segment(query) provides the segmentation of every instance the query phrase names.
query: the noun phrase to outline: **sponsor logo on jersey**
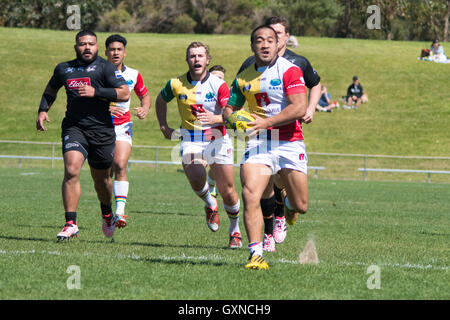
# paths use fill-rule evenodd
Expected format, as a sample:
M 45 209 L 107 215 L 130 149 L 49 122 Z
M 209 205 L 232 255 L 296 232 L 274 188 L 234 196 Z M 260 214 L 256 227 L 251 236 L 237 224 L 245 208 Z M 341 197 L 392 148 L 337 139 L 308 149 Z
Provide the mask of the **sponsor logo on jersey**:
M 68 67 L 65 69 L 65 73 L 73 73 L 75 70 L 76 69 L 72 67 Z
M 279 85 L 283 84 L 281 83 L 283 82 L 279 79 L 278 78 L 270 80 L 270 83 L 269 90 L 283 90 L 283 87 Z
M 116 72 L 115 70 L 115 77 L 118 78 L 122 78 L 123 77 L 121 71 L 117 70 Z
M 187 98 L 187 95 L 183 94 L 179 94 L 181 95 L 178 95 L 178 99 L 181 100 L 187 100 L 188 96 Z
M 90 72 L 95 71 L 97 66 L 95 65 L 87 67 L 86 72 Z
M 281 84 L 281 80 L 279 79 L 273 79 L 270 81 L 270 85 L 275 86 L 279 86 Z
M 65 145 L 65 149 L 76 148 L 80 146 L 78 143 L 68 143 Z
M 144 85 L 140 88 L 138 88 L 138 89 L 140 93 L 141 94 L 147 90 L 145 86 Z
M 206 99 L 209 100 L 214 99 L 215 95 L 215 93 L 213 92 L 208 92 L 205 96 Z
M 130 79 L 126 81 L 126 82 L 128 86 L 132 86 L 134 82 L 132 81 L 134 80 Z
M 249 91 L 251 87 L 251 84 L 249 84 L 243 87 L 243 92 Z
M 84 67 L 81 66 L 79 67 L 75 70 L 83 72 L 84 71 Z
M 68 79 L 67 82 L 67 88 L 70 90 L 77 90 L 82 86 L 86 86 L 91 85 L 91 81 L 89 77 L 84 77 L 86 78 L 78 78 Z
M 290 89 L 296 87 L 303 87 L 306 85 L 303 83 L 299 84 L 293 84 L 287 87 L 286 89 Z

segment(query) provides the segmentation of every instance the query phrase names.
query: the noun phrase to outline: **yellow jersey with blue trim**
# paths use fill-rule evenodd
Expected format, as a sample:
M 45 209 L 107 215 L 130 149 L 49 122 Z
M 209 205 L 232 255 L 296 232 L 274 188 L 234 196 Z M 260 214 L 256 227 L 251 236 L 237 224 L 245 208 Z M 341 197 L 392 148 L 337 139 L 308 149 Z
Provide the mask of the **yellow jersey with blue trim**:
M 215 137 L 224 136 L 226 133 L 225 126 L 220 124 L 210 125 L 205 125 L 200 122 L 197 117 L 197 113 L 208 111 L 218 115 L 222 114 L 224 108 L 227 104 L 230 96 L 230 90 L 223 80 L 208 72 L 204 78 L 200 81 L 193 81 L 190 76 L 189 72 L 178 77 L 170 79 L 160 93 L 163 100 L 169 103 L 172 99 L 176 98 L 178 109 L 181 119 L 181 129 L 188 130 L 191 137 L 200 135 L 212 140 Z

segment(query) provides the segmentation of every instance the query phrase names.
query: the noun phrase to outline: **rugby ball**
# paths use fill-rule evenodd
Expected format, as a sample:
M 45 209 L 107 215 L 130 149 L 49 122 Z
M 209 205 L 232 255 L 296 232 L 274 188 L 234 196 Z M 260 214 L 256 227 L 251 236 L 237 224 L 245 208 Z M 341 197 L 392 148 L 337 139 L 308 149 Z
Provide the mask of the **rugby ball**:
M 226 127 L 227 129 L 244 131 L 250 127 L 248 124 L 250 122 L 255 121 L 255 118 L 251 116 L 251 114 L 244 110 L 239 110 L 234 112 L 230 115 L 229 116 L 226 121 Z

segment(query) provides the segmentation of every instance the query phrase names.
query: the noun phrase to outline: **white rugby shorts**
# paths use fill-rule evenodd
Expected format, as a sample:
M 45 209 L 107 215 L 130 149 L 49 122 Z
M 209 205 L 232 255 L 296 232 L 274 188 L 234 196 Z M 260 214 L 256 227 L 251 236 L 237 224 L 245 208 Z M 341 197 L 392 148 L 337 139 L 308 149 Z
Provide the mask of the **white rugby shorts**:
M 132 144 L 132 132 L 133 122 L 127 122 L 119 125 L 115 125 L 116 141 L 123 141 L 128 142 L 131 146 Z
M 267 166 L 272 170 L 272 174 L 275 174 L 283 168 L 292 169 L 307 174 L 307 163 L 308 161 L 304 141 L 284 141 L 260 139 L 254 139 L 248 140 L 241 164 L 248 163 L 263 164 Z
M 221 164 L 234 164 L 233 147 L 232 142 L 228 134 L 224 136 L 219 138 L 212 141 L 190 141 L 182 140 L 180 146 L 180 152 L 183 162 L 183 156 L 191 154 L 201 155 L 204 160 L 206 160 L 207 164 L 210 165 L 214 163 Z

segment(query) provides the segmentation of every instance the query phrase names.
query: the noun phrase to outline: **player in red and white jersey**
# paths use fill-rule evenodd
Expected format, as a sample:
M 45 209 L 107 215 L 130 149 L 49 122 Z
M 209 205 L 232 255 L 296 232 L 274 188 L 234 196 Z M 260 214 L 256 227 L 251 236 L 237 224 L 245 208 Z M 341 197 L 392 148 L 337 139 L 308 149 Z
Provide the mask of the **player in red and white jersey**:
M 128 101 L 111 103 L 110 110 L 115 128 L 116 136 L 116 141 L 114 153 L 113 170 L 114 177 L 113 188 L 116 206 L 115 210 L 116 220 L 116 227 L 121 228 L 126 226 L 127 222 L 125 218 L 125 207 L 127 200 L 129 188 L 129 183 L 127 175 L 127 167 L 132 145 L 132 131 L 133 123 L 131 119 L 130 109 L 131 97 Z M 116 34 L 108 37 L 105 43 L 106 49 L 105 54 L 110 62 L 117 67 L 116 76 L 124 78 L 129 88 L 130 92 L 134 90 L 140 101 L 140 106 L 134 109 L 136 118 L 143 119 L 147 116 L 151 103 L 151 99 L 148 91 L 138 70 L 125 66 L 123 62 L 126 55 L 126 48 L 127 40 L 121 36 Z
M 249 123 L 257 137 L 251 137 L 247 143 L 241 166 L 242 193 L 244 205 L 244 220 L 249 242 L 250 262 L 246 265 L 246 269 L 268 269 L 268 265 L 263 257 L 263 246 L 261 235 L 263 220 L 260 202 L 262 196 L 272 176 L 278 173 L 286 189 L 289 206 L 297 212 L 306 213 L 308 205 L 307 165 L 307 160 L 303 134 L 299 120 L 305 115 L 307 106 L 306 88 L 301 69 L 286 59 L 278 56 L 278 39 L 276 31 L 270 26 L 264 25 L 256 28 L 251 34 L 251 47 L 255 57 L 255 62 L 239 73 L 233 83 L 231 96 L 223 116 L 228 116 L 233 110 L 241 109 L 247 101 L 251 113 L 255 116 L 255 121 Z
M 207 179 L 210 193 L 215 197 L 217 197 L 216 183 L 214 173 L 210 168 L 207 174 Z M 225 76 L 226 70 L 223 66 L 219 65 L 215 65 L 211 67 L 210 67 L 208 71 L 212 74 L 225 81 Z

